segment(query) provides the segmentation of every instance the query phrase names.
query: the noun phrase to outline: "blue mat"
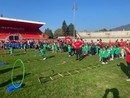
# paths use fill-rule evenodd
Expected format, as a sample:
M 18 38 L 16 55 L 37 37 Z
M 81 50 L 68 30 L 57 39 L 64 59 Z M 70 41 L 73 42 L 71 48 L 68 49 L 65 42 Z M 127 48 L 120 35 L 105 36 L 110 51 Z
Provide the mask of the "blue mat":
M 22 85 L 20 84 L 15 84 L 16 87 L 18 87 L 18 88 L 15 88 L 13 85 L 9 86 L 7 89 L 8 92 L 11 92 L 18 89 L 22 87 Z M 21 86 L 19 87 L 17 86 Z
M 0 66 L 4 66 L 8 63 L 5 62 L 2 62 L 1 61 Z

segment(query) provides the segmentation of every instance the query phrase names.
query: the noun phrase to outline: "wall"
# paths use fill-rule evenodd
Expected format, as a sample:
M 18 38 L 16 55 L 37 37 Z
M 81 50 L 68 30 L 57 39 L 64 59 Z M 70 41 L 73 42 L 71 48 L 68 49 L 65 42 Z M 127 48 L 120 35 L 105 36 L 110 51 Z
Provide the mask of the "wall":
M 114 41 L 117 39 L 119 39 L 119 40 L 123 38 L 125 40 L 130 39 L 130 31 L 109 31 L 105 32 L 77 32 L 77 36 L 81 36 L 80 37 L 87 40 L 88 41 L 92 41 L 90 40 L 97 41 L 97 39 L 101 39 L 100 38 L 105 42 L 109 42 L 109 40 Z

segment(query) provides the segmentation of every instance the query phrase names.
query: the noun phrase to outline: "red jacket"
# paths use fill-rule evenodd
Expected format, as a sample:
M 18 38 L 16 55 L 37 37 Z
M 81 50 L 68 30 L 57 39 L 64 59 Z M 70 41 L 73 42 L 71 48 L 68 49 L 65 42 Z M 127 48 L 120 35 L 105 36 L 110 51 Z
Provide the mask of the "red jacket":
M 125 42 L 120 42 L 120 47 L 123 48 L 124 48 L 125 44 Z
M 76 49 L 80 49 L 81 45 L 82 47 L 82 42 L 81 41 L 77 41 L 73 43 L 74 48 Z
M 126 62 L 129 62 L 130 64 L 130 54 L 126 49 L 127 54 L 126 58 Z M 130 49 L 130 47 L 126 47 L 128 48 L 129 51 Z

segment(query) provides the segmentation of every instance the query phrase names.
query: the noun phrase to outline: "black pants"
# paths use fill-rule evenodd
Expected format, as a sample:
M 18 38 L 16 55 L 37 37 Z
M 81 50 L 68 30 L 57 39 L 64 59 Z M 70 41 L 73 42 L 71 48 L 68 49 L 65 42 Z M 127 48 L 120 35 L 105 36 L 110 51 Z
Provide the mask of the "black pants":
M 106 63 L 107 62 L 107 58 L 103 58 L 103 62 Z
M 72 56 L 72 52 L 69 52 L 69 55 Z
M 81 55 L 81 49 L 75 49 L 76 59 L 77 60 L 79 60 Z
M 128 78 L 130 78 L 130 62 L 127 62 L 128 70 Z
M 119 54 L 115 54 L 115 56 L 114 54 L 115 58 L 119 58 Z

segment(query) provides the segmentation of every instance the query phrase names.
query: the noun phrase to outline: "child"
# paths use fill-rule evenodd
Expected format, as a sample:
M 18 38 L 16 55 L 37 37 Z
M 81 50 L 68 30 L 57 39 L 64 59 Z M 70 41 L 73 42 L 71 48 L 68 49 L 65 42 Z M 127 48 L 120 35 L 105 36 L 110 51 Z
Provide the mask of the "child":
M 42 55 L 43 60 L 47 59 L 45 57 L 45 50 L 41 48 L 40 51 Z
M 70 45 L 68 45 L 68 49 L 69 57 L 72 56 L 72 51 L 73 47 Z
M 115 57 L 118 58 L 119 58 L 121 52 L 121 48 L 117 45 L 116 44 L 115 53 Z
M 114 58 L 114 53 L 115 49 L 112 45 L 110 49 L 110 53 L 111 57 L 110 60 L 113 60 Z
M 110 56 L 111 54 L 110 53 L 111 49 L 108 45 L 107 47 L 107 51 L 108 55 L 107 56 L 107 60 L 110 60 Z
M 26 43 L 25 42 L 23 47 L 24 49 L 24 53 L 26 53 Z
M 96 54 L 99 54 L 99 49 L 98 45 L 94 46 L 96 47 Z
M 88 47 L 88 54 L 91 55 L 91 49 L 90 51 L 91 47 L 89 43 L 87 47 Z
M 13 55 L 13 48 L 14 47 L 10 46 L 10 50 L 8 51 L 10 51 L 10 55 Z
M 58 45 L 55 41 L 54 43 L 54 52 L 57 53 L 58 51 Z
M 86 47 L 83 43 L 82 50 L 82 54 L 85 55 L 86 55 Z
M 89 47 L 88 42 L 85 46 L 85 51 L 86 49 L 85 54 L 88 55 L 89 53 L 90 45 Z
M 103 50 L 103 47 L 101 45 L 99 52 L 99 58 L 100 56 L 99 61 L 102 62 L 103 60 L 102 54 Z
M 54 43 L 52 43 L 52 48 L 51 46 L 52 50 L 51 48 L 53 54 L 54 52 Z
M 103 47 L 103 51 L 102 54 L 103 60 L 102 64 L 107 64 L 108 62 L 107 63 L 107 58 L 108 54 L 106 49 L 107 48 Z
M 46 50 L 47 46 L 47 44 L 45 42 L 43 45 L 43 49 Z

